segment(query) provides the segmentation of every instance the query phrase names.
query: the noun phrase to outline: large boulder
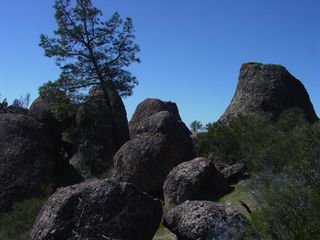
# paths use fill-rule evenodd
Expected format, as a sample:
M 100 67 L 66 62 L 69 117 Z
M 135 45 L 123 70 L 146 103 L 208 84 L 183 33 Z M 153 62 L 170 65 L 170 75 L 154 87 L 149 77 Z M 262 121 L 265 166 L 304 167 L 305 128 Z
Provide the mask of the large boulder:
M 316 114 L 307 92 L 302 83 L 289 73 L 284 67 L 280 65 L 253 63 L 246 63 L 241 66 L 240 74 L 236 91 L 230 104 L 220 119 L 220 121 L 224 121 L 230 117 L 234 117 L 240 114 L 247 114 L 275 120 L 281 112 L 287 109 L 295 107 L 299 108 L 303 110 L 306 118 L 309 122 L 314 122 L 317 118 Z
M 0 114 L 0 210 L 8 210 L 14 201 L 20 201 L 26 198 L 37 196 L 48 185 L 53 183 L 55 164 L 55 154 L 52 139 L 45 126 L 28 116 L 17 114 Z
M 214 202 L 204 201 L 187 201 L 170 210 L 171 211 L 164 217 L 164 226 L 176 234 L 178 240 L 205 240 L 209 239 L 230 240 L 242 239 L 244 228 L 247 222 L 243 216 L 230 206 Z
M 79 108 L 76 118 L 76 125 L 80 136 L 79 139 L 78 149 L 75 155 L 71 158 L 70 162 L 82 175 L 86 179 L 107 174 L 113 165 L 113 158 L 116 152 L 129 138 L 128 122 L 127 121 L 126 112 L 120 96 L 114 91 L 108 89 L 108 94 L 111 107 L 108 107 L 102 91 L 99 87 L 96 87 L 91 90 L 86 102 Z
M 29 115 L 38 121 L 46 125 L 49 130 L 52 137 L 54 141 L 54 145 L 56 154 L 56 166 L 55 177 L 57 186 L 66 186 L 78 183 L 83 180 L 81 176 L 77 170 L 73 166 L 69 164 L 69 159 L 74 153 L 74 148 L 73 144 L 63 141 L 62 136 L 64 131 L 71 127 L 74 121 L 75 116 L 76 106 L 72 106 L 73 110 L 69 109 L 69 111 L 62 114 L 60 114 L 60 119 L 56 118 L 53 112 L 53 104 L 54 98 L 44 97 L 38 97 L 32 104 L 29 110 Z
M 58 189 L 49 199 L 40 211 L 35 222 L 30 235 L 30 240 L 47 239 L 55 240 L 66 239 L 99 239 L 146 240 L 151 240 L 160 223 L 162 215 L 162 207 L 160 201 L 140 191 L 132 184 L 110 180 L 97 180 Z
M 162 193 L 162 187 L 166 177 L 172 168 L 182 162 L 193 158 L 193 153 L 187 148 L 177 142 L 172 136 L 159 133 L 153 134 L 149 134 L 145 133 L 140 135 L 124 144 L 117 153 L 114 160 L 114 168 L 113 175 L 121 180 L 133 183 L 141 190 L 157 196 Z
M 129 131 L 127 115 L 125 107 L 123 102 L 119 94 L 114 90 L 109 88 L 108 90 L 107 88 L 108 97 L 110 101 L 111 109 L 112 113 L 113 127 L 116 146 L 118 148 L 120 148 L 123 144 L 129 140 Z M 90 90 L 89 97 L 88 99 L 91 100 L 95 101 L 96 98 L 99 101 L 98 99 L 104 99 L 104 95 L 102 90 L 101 87 L 95 87 Z
M 157 195 L 162 193 L 162 187 L 166 177 L 171 169 L 182 162 L 190 160 L 194 158 L 193 145 L 189 131 L 182 121 L 178 120 L 175 115 L 167 111 L 162 111 L 148 117 L 137 129 L 137 133 L 136 137 L 129 141 L 121 147 L 115 156 L 114 161 L 114 170 L 113 175 L 123 181 L 132 182 L 140 189 L 151 194 Z
M 192 148 L 193 144 L 191 137 L 191 133 L 184 123 L 180 120 L 177 119 L 176 116 L 168 111 L 160 111 L 150 116 L 142 121 L 139 126 L 135 129 L 136 131 L 136 136 L 143 133 L 147 133 L 152 134 L 156 133 L 169 134 L 173 136 L 178 140 L 179 140 Z
M 59 121 L 55 118 L 53 113 L 52 111 L 52 107 L 48 99 L 41 97 L 37 97 L 33 102 L 30 107 L 29 111 L 29 115 L 38 121 L 45 124 L 49 129 L 54 131 L 60 133 L 61 129 L 61 126 Z
M 132 138 L 137 135 L 139 130 L 144 123 L 145 120 L 154 114 L 163 111 L 167 111 L 173 114 L 177 120 L 181 120 L 178 109 L 175 103 L 169 101 L 169 102 L 162 101 L 159 99 L 147 98 L 149 99 L 146 99 L 138 105 L 129 123 L 130 136 Z
M 215 168 L 214 164 L 211 160 L 201 157 L 199 157 L 187 162 L 184 162 L 175 167 L 168 175 L 164 183 L 163 189 L 165 202 L 169 206 L 173 204 L 179 204 L 187 200 L 203 200 L 213 198 L 211 199 L 216 199 L 228 190 L 228 185 L 222 174 Z

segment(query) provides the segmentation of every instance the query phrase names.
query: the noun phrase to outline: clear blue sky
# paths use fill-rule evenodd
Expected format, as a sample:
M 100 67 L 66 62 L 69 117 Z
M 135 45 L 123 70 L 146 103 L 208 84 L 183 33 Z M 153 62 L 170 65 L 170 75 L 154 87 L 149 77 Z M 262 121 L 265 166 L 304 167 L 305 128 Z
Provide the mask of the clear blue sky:
M 187 124 L 196 119 L 205 123 L 217 120 L 228 105 L 235 90 L 240 66 L 244 62 L 253 61 L 282 64 L 295 76 L 303 82 L 308 91 L 318 115 L 320 114 L 320 0 L 172 0 L 93 0 L 94 4 L 103 10 L 106 17 L 117 10 L 123 17 L 128 16 L 133 18 L 136 31 L 137 41 L 141 48 L 140 58 L 143 62 L 132 67 L 141 84 L 135 88 L 133 96 L 126 98 L 125 102 L 129 119 L 138 103 L 149 96 L 177 102 L 182 118 Z M 0 93 L 11 101 L 22 94 L 31 93 L 32 99 L 37 98 L 37 88 L 46 81 L 58 79 L 59 71 L 52 59 L 47 59 L 38 45 L 40 33 L 51 34 L 55 26 L 52 7 L 54 0 L 11 0 L 1 2 L 0 11 L 0 27 L 1 31 L 0 42 Z

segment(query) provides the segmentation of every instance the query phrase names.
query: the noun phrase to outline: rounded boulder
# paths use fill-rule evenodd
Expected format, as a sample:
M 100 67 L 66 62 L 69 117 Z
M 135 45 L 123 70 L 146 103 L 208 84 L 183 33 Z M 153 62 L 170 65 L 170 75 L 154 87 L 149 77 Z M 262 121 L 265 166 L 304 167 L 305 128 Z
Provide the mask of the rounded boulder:
M 138 134 L 139 129 L 141 129 L 141 125 L 144 125 L 144 121 L 152 115 L 162 111 L 167 111 L 173 114 L 174 116 L 177 120 L 181 120 L 177 106 L 174 102 L 169 102 L 171 101 L 166 102 L 159 99 L 149 98 L 147 98 L 142 102 L 138 105 L 129 123 L 129 127 L 130 135 L 132 138 Z
M 97 239 L 148 240 L 152 239 L 160 223 L 162 215 L 162 207 L 160 201 L 140 191 L 132 184 L 110 180 L 97 180 L 58 189 L 49 199 L 40 211 L 35 222 L 30 235 L 30 240 L 47 239 L 55 240 L 66 239 Z
M 169 212 L 164 219 L 164 226 L 177 235 L 177 239 L 190 240 L 205 240 L 209 239 L 232 240 L 243 239 L 244 228 L 247 223 L 246 219 L 232 207 L 227 205 L 208 201 L 186 201 L 169 211 Z
M 194 159 L 190 161 L 184 162 L 173 168 L 167 177 L 164 183 L 163 189 L 165 202 L 169 206 L 173 204 L 179 204 L 187 200 L 203 200 L 209 198 L 216 199 L 228 190 L 228 185 L 222 174 L 216 169 L 214 164 L 211 160 L 201 157 Z

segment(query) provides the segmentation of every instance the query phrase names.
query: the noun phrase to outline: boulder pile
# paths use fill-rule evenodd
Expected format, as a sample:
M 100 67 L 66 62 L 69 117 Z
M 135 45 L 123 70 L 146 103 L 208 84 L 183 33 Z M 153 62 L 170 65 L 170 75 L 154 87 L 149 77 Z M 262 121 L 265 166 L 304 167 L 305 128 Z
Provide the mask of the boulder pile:
M 113 176 L 123 181 L 130 182 L 134 184 L 141 190 L 156 196 L 161 195 L 164 181 L 166 177 L 172 168 L 185 161 L 191 160 L 194 156 L 193 145 L 190 135 L 190 131 L 188 129 L 178 116 L 178 111 L 174 114 L 168 111 L 162 111 L 137 117 L 139 112 L 145 113 L 140 106 L 145 106 L 147 112 L 154 107 L 154 102 L 161 103 L 161 100 L 147 99 L 143 104 L 139 104 L 134 115 L 138 119 L 140 119 L 139 123 L 136 122 L 134 130 L 133 138 L 122 146 L 116 154 L 114 160 L 114 165 Z M 149 107 L 148 102 L 152 103 L 152 107 Z M 169 107 L 177 105 L 170 103 Z

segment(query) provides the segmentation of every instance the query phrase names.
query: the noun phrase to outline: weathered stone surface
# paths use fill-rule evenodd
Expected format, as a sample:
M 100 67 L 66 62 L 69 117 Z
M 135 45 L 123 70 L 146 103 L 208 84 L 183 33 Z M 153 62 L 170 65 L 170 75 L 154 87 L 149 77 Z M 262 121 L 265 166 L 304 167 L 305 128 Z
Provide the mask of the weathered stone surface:
M 173 136 L 177 139 L 179 139 L 187 144 L 192 147 L 192 140 L 190 135 L 191 133 L 184 123 L 180 120 L 177 119 L 175 115 L 167 111 L 161 111 L 157 113 L 156 113 L 145 119 L 140 123 L 139 127 L 136 128 L 136 134 L 148 133 L 152 134 L 156 133 L 169 134 Z
M 134 113 L 130 122 L 129 121 L 129 126 L 130 134 L 131 138 L 135 137 L 138 133 L 139 129 L 141 129 L 141 125 L 144 125 L 144 120 L 148 118 L 152 115 L 159 112 L 163 111 L 167 111 L 173 114 L 174 115 L 176 119 L 181 120 L 178 109 L 175 103 L 169 101 L 169 102 L 162 101 L 159 99 L 155 99 L 150 98 L 146 99 L 138 105 Z
M 94 239 L 101 240 L 105 239 L 140 240 L 151 240 L 160 223 L 162 215 L 162 209 L 160 201 L 140 191 L 133 185 L 128 183 L 118 182 L 111 180 L 97 180 L 58 189 L 48 200 L 39 213 L 36 220 L 30 235 L 30 240 L 47 239 L 55 240 L 68 239 Z
M 45 98 L 39 97 L 31 104 L 29 111 L 29 115 L 38 121 L 45 124 L 46 125 L 51 129 L 59 132 L 61 131 L 61 127 L 59 122 L 53 115 L 50 104 Z
M 204 158 L 200 157 L 194 159 L 190 161 L 184 162 L 175 167 L 168 175 L 165 181 L 163 188 L 164 193 L 165 203 L 169 205 L 174 204 L 179 204 L 187 200 L 204 200 L 211 197 L 216 199 L 229 189 L 226 181 L 221 173 L 215 168 L 214 164 L 211 160 Z
M 74 153 L 74 147 L 73 145 L 62 140 L 62 134 L 64 130 L 71 126 L 71 125 L 74 120 L 75 116 L 68 116 L 68 114 L 65 114 L 64 119 L 58 120 L 54 115 L 52 111 L 52 107 L 50 101 L 46 98 L 38 97 L 32 104 L 29 110 L 29 115 L 38 121 L 46 125 L 49 130 L 53 140 L 56 154 L 56 162 L 55 177 L 57 186 L 66 186 L 78 183 L 83 180 L 79 173 L 68 161 L 70 157 L 67 158 L 63 155 L 72 156 Z
M 239 163 L 229 166 L 227 166 L 221 170 L 221 172 L 226 180 L 230 183 L 234 183 L 246 177 L 245 175 L 246 169 L 246 167 L 244 163 Z
M 127 115 L 125 107 L 121 98 L 118 93 L 114 90 L 110 89 L 108 89 L 108 95 L 112 109 L 113 124 L 116 147 L 119 148 L 126 142 L 129 140 L 129 131 Z M 102 89 L 99 87 L 96 87 L 92 88 L 89 94 L 89 99 L 93 100 L 98 98 L 103 99 L 104 97 Z
M 42 189 L 53 182 L 55 165 L 54 152 L 54 148 L 51 137 L 44 125 L 40 123 L 28 116 L 17 114 L 8 114 L 0 114 L 0 210 L 8 210 L 11 206 L 13 202 L 22 200 L 40 194 Z
M 115 92 L 110 90 L 108 91 L 111 107 L 107 107 L 106 102 L 101 90 L 97 88 L 92 89 L 86 102 L 79 108 L 76 119 L 76 124 L 80 134 L 80 138 L 77 153 L 71 158 L 70 162 L 82 175 L 86 179 L 106 174 L 113 165 L 113 158 L 116 152 L 129 138 L 128 122 L 127 121 L 126 112 L 122 101 L 119 95 Z
M 205 240 L 209 239 L 230 240 L 242 239 L 244 226 L 246 225 L 246 221 L 243 216 L 230 206 L 214 202 L 204 201 L 186 201 L 171 210 L 164 218 L 164 226 L 176 234 L 179 240 Z
M 311 122 L 314 122 L 317 118 L 316 114 L 307 92 L 302 83 L 289 73 L 284 67 L 280 65 L 253 63 L 246 63 L 241 66 L 240 74 L 236 91 L 230 104 L 225 112 L 219 120 L 223 121 L 230 117 L 234 117 L 240 114 L 246 114 L 258 116 L 275 120 L 280 113 L 287 109 L 295 107 L 301 108 L 304 111 L 306 119 Z
M 173 137 L 174 136 L 158 133 L 151 134 L 147 133 L 139 135 L 122 146 L 115 156 L 113 176 L 117 177 L 121 180 L 133 183 L 141 190 L 152 194 L 157 195 L 162 192 L 162 187 L 166 177 L 172 168 L 182 162 L 193 158 L 193 149 Z

